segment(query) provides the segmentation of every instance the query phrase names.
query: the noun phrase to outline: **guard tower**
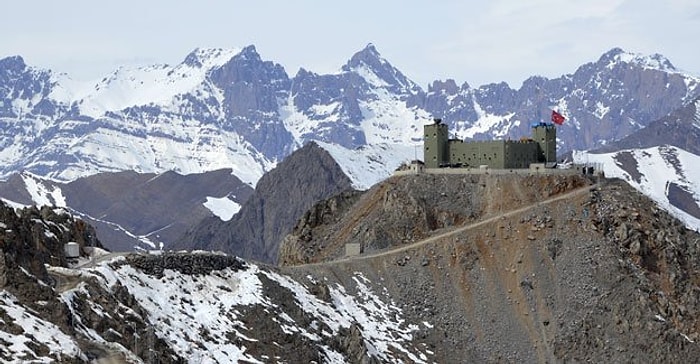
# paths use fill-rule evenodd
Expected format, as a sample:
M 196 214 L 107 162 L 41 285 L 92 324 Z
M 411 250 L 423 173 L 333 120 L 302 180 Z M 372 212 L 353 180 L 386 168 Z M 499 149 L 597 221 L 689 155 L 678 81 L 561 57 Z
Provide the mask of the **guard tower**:
M 446 124 L 443 124 L 441 118 L 434 118 L 434 124 L 424 125 L 424 162 L 426 168 L 439 168 L 439 167 L 449 163 L 448 139 L 448 128 Z
M 540 122 L 532 125 L 532 139 L 538 143 L 538 161 L 544 163 L 548 166 L 553 163 L 556 163 L 557 159 L 556 154 L 556 129 L 554 125 Z

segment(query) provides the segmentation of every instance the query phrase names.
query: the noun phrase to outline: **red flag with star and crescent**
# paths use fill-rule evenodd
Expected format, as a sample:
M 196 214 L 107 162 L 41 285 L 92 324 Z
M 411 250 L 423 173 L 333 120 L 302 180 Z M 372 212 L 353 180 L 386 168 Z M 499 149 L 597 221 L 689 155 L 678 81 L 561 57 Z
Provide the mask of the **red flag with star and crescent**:
M 553 110 L 552 109 L 551 121 L 556 124 L 558 125 L 562 125 L 565 119 L 565 117 Z

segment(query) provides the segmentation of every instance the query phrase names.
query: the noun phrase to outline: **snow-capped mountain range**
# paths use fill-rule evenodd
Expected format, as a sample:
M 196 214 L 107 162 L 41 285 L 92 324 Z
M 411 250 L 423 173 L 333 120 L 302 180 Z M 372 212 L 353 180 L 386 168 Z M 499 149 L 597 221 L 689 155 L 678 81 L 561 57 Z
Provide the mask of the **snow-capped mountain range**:
M 177 66 L 157 65 L 134 68 L 120 68 L 97 82 L 77 82 L 65 74 L 27 66 L 19 56 L 0 59 L 0 179 L 22 170 L 65 182 L 96 173 L 127 170 L 158 173 L 169 169 L 185 174 L 230 167 L 235 175 L 250 185 L 294 150 L 310 140 L 324 142 L 348 171 L 359 157 L 356 148 L 380 148 L 374 153 L 363 151 L 364 155 L 391 154 L 395 156 L 374 174 L 363 171 L 351 176 L 357 187 L 365 188 L 384 177 L 385 170 L 393 170 L 400 162 L 416 157 L 415 146 L 422 142 L 422 126 L 433 117 L 442 117 L 459 138 L 517 138 L 528 134 L 531 121 L 546 120 L 551 108 L 556 108 L 568 118 L 559 131 L 559 150 L 590 149 L 630 134 L 679 107 L 700 94 L 700 78 L 681 72 L 661 55 L 644 56 L 613 49 L 599 59 L 555 80 L 532 76 L 517 90 L 503 83 L 473 88 L 466 83 L 460 86 L 451 80 L 433 82 L 425 91 L 385 60 L 371 43 L 355 55 L 335 74 L 321 75 L 302 69 L 290 78 L 281 65 L 261 59 L 254 46 L 238 49 L 196 49 Z
M 473 88 L 467 83 L 458 86 L 454 80 L 434 81 L 425 91 L 382 57 L 371 43 L 351 57 L 337 73 L 320 75 L 302 68 L 291 78 L 281 65 L 262 59 L 253 45 L 240 49 L 196 49 L 179 64 L 121 68 L 95 82 L 78 82 L 66 74 L 29 67 L 19 55 L 0 60 L 0 180 L 24 171 L 25 181 L 45 181 L 19 188 L 36 191 L 44 184 L 46 191 L 21 203 L 44 203 L 57 185 L 105 172 L 134 171 L 140 173 L 161 173 L 172 171 L 187 175 L 225 169 L 249 186 L 255 186 L 263 175 L 304 144 L 313 141 L 330 153 L 356 189 L 364 190 L 383 179 L 405 161 L 422 158 L 422 127 L 434 117 L 442 117 L 456 138 L 519 138 L 530 134 L 529 126 L 533 121 L 548 120 L 553 108 L 568 118 L 558 129 L 558 151 L 594 149 L 613 145 L 618 140 L 641 132 L 668 114 L 691 105 L 700 95 L 700 78 L 676 69 L 663 55 L 637 55 L 615 48 L 602 55 L 598 61 L 582 65 L 575 72 L 552 80 L 533 75 L 517 90 L 502 82 Z M 122 211 L 120 221 L 103 221 L 86 212 L 84 207 L 69 206 L 94 223 L 125 227 L 117 240 L 127 236 L 148 246 L 159 246 L 143 237 L 171 226 L 169 222 L 147 228 L 134 219 L 136 211 Z M 232 198 L 228 191 L 217 190 L 192 203 L 223 220 L 231 219 L 243 200 Z M 698 144 L 691 140 L 677 148 Z

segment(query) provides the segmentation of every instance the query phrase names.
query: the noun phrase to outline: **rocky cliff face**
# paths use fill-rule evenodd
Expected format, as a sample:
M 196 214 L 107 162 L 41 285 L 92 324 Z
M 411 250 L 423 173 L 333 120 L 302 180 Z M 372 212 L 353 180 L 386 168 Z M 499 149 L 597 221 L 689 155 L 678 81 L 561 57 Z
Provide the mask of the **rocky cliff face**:
M 48 207 L 38 209 L 34 207 L 16 210 L 0 202 L 0 319 L 4 322 L 0 331 L 0 359 L 5 362 L 16 362 L 36 360 L 31 354 L 14 356 L 11 348 L 24 348 L 23 342 L 38 338 L 52 327 L 57 327 L 68 335 L 72 332 L 71 325 L 72 321 L 71 310 L 51 288 L 59 282 L 47 271 L 47 266 L 64 266 L 68 264 L 64 251 L 64 245 L 69 242 L 77 242 L 81 254 L 85 255 L 86 249 L 101 248 L 93 228 L 80 220 L 76 220 L 65 211 Z M 49 328 L 42 323 L 36 323 L 30 328 L 31 321 L 17 321 L 18 311 L 8 306 L 8 302 L 23 307 L 18 313 L 27 312 L 40 313 L 50 323 Z M 49 347 L 53 344 L 39 339 L 28 346 L 29 350 L 53 360 L 59 359 L 61 355 L 60 351 L 51 353 Z
M 651 123 L 646 127 L 619 140 L 592 151 L 592 153 L 608 153 L 626 149 L 642 149 L 662 145 L 668 145 L 677 147 L 696 155 L 700 155 L 700 98 L 696 98 L 685 106 Z
M 197 249 L 218 250 L 239 256 L 264 262 L 273 263 L 277 261 L 278 251 L 281 240 L 291 229 L 300 216 L 317 201 L 351 188 L 351 182 L 328 153 L 312 142 L 294 153 L 261 179 L 254 192 L 231 221 L 225 222 L 215 218 L 207 219 L 184 235 L 175 246 Z
M 9 283 L 17 282 L 14 278 L 33 277 L 43 280 L 47 279 L 48 275 L 44 264 L 61 266 L 67 264 L 64 252 L 64 245 L 69 242 L 76 242 L 82 251 L 85 247 L 102 247 L 93 228 L 81 220 L 75 219 L 66 211 L 59 208 L 52 208 L 45 206 L 40 209 L 33 207 L 26 208 L 16 211 L 0 200 L 0 238 L 2 254 L 5 259 L 3 268 L 5 285 L 0 287 L 11 291 L 18 288 Z

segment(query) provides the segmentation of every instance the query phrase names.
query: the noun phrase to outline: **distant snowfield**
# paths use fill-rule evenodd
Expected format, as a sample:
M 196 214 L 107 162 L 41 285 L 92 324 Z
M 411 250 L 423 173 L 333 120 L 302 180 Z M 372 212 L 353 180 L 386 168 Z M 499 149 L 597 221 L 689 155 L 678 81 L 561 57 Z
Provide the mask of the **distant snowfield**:
M 575 163 L 601 163 L 606 177 L 620 178 L 626 181 L 632 186 L 652 199 L 662 208 L 683 222 L 689 229 L 700 230 L 700 220 L 670 204 L 668 196 L 670 183 L 674 183 L 690 193 L 696 204 L 700 205 L 700 156 L 695 155 L 678 148 L 670 146 L 661 146 L 645 149 L 634 149 L 604 154 L 594 154 L 583 151 L 574 151 L 573 158 Z M 630 153 L 637 162 L 637 169 L 639 177 L 631 175 L 621 167 L 615 158 L 622 153 Z
M 202 65 L 191 65 L 183 62 L 175 66 L 161 65 L 155 65 L 143 67 L 121 67 L 108 76 L 93 84 L 76 82 L 64 74 L 56 76 L 54 80 L 58 85 L 49 96 L 54 99 L 69 104 L 73 101 L 81 100 L 80 109 L 81 113 L 95 118 L 102 116 L 108 111 L 119 111 L 129 107 L 153 104 L 160 105 L 167 105 L 178 95 L 184 94 L 194 90 L 202 84 L 211 68 L 223 65 L 241 51 L 237 49 L 197 49 L 193 53 Z

